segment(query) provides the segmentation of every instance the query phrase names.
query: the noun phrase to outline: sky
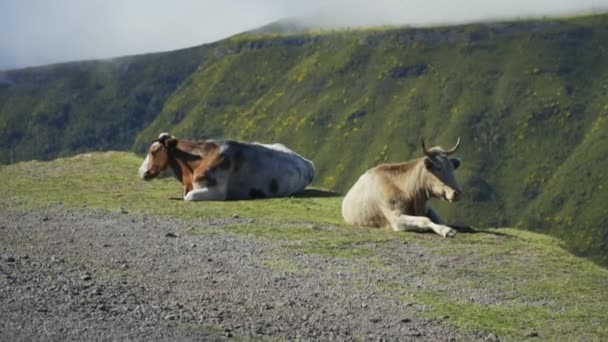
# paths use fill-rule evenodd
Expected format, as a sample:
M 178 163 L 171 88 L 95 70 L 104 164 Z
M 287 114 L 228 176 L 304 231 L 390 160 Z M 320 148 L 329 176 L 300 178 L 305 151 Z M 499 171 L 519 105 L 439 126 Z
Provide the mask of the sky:
M 128 55 L 171 50 L 208 43 L 285 18 L 304 17 L 308 20 L 323 18 L 323 26 L 332 28 L 389 25 L 427 26 L 435 24 L 458 23 L 484 20 L 552 16 L 576 13 L 608 11 L 608 0 L 305 0 L 60 0 L 0 0 L 0 70 L 78 60 L 108 58 Z

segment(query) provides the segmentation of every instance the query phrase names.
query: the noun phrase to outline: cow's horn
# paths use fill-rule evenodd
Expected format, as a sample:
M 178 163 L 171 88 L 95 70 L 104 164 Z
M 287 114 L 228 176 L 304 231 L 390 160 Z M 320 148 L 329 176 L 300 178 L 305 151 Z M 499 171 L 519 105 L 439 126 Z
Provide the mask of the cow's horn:
M 427 150 L 425 145 L 423 137 L 421 135 L 421 143 L 424 155 L 430 157 L 432 157 L 431 153 Z
M 445 151 L 445 154 L 448 155 L 452 154 L 458 149 L 460 141 L 460 137 L 459 136 L 455 145 L 452 149 Z

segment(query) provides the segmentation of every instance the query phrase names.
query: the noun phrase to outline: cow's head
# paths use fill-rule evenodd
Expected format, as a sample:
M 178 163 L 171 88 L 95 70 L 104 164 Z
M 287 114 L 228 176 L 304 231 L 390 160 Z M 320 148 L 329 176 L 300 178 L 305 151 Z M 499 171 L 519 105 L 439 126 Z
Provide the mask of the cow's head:
M 431 176 L 426 178 L 428 180 L 424 187 L 433 195 L 437 197 L 451 202 L 459 200 L 463 192 L 456 180 L 454 174 L 454 170 L 458 168 L 461 164 L 460 159 L 448 157 L 455 152 L 459 145 L 460 139 L 459 137 L 454 147 L 446 151 L 440 147 L 433 147 L 429 149 L 426 148 L 423 138 L 421 138 L 422 149 L 425 156 L 424 161 L 425 168 Z
M 158 139 L 156 139 L 148 149 L 148 154 L 139 169 L 140 177 L 144 180 L 149 180 L 157 177 L 165 171 L 169 165 L 169 153 L 170 149 L 175 147 L 177 143 L 177 139 L 169 134 L 167 133 L 161 133 Z

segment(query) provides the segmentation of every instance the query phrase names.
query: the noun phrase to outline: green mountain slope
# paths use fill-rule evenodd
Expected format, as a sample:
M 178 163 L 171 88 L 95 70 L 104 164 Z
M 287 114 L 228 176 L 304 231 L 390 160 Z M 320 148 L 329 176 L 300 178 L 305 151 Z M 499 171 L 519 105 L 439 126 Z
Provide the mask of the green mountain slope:
M 345 192 L 363 171 L 380 162 L 405 160 L 420 155 L 419 138 L 422 134 L 430 144 L 452 145 L 458 136 L 463 137 L 459 155 L 464 162 L 458 177 L 468 196 L 458 204 L 435 203 L 442 215 L 451 220 L 478 226 L 518 225 L 523 228 L 543 231 L 563 238 L 571 249 L 602 263 L 608 263 L 608 222 L 603 213 L 608 194 L 601 188 L 606 182 L 606 118 L 608 111 L 608 14 L 570 19 L 470 25 L 422 29 L 380 29 L 285 35 L 249 33 L 195 49 L 126 59 L 139 67 L 122 73 L 118 67 L 122 61 L 96 62 L 82 65 L 68 63 L 61 72 L 54 67 L 7 72 L 14 84 L 0 86 L 0 112 L 1 160 L 5 162 L 30 158 L 48 158 L 84 150 L 124 149 L 130 146 L 140 153 L 162 130 L 184 137 L 201 136 L 224 137 L 269 142 L 280 141 L 314 160 L 317 170 L 315 185 Z M 154 98 L 138 107 L 138 90 Z M 73 91 L 89 95 L 74 99 Z M 36 82 L 36 78 L 53 79 L 46 83 Z
M 69 63 L 5 72 L 0 75 L 0 125 L 0 163 L 31 159 L 48 159 L 90 150 L 129 149 L 134 136 L 154 119 L 168 97 L 199 64 L 207 47 L 200 47 L 173 52 L 109 60 Z

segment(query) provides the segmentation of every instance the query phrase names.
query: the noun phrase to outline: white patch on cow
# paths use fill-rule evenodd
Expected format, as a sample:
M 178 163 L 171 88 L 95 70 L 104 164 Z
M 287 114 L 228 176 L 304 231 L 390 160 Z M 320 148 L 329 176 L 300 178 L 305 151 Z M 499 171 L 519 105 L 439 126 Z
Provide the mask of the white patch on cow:
M 255 143 L 270 149 L 287 153 L 292 154 L 296 154 L 295 152 L 288 148 L 284 145 L 279 143 L 269 144 L 267 144 Z
M 212 187 L 207 187 L 193 190 L 188 193 L 184 198 L 185 201 L 222 201 L 226 199 L 226 186 L 214 186 Z
M 148 154 L 141 165 L 139 169 L 139 174 L 142 179 L 146 178 L 145 177 L 146 172 L 149 170 L 150 166 L 149 163 L 150 165 L 151 158 L 149 154 Z
M 152 159 L 150 155 L 150 153 L 149 152 L 141 165 L 139 169 L 139 175 L 143 180 L 146 173 L 147 172 L 148 172 L 151 167 L 151 163 Z M 150 149 L 160 147 L 160 143 L 159 142 L 155 142 L 151 145 Z
M 457 198 L 456 193 L 456 191 L 450 188 L 449 188 L 445 190 L 445 199 L 450 202 L 454 202 Z
M 159 135 L 158 139 L 168 138 L 172 137 L 169 133 L 165 132 L 163 132 Z
M 444 237 L 455 237 L 456 231 L 450 227 L 432 222 L 428 217 L 418 216 L 404 215 L 400 215 L 398 218 L 389 220 L 394 231 L 417 231 L 424 232 L 429 230 L 429 229 Z
M 306 159 L 283 145 L 278 143 L 272 144 L 216 141 L 222 155 L 232 159 L 239 153 L 242 157 L 241 164 L 235 169 L 222 171 L 217 169 L 212 175 L 219 185 L 225 184 L 226 199 L 247 199 L 258 196 L 267 197 L 280 197 L 289 196 L 304 190 L 314 177 L 314 167 L 311 161 Z M 231 159 L 233 167 L 238 164 Z M 201 184 L 201 188 L 206 185 Z
M 384 198 L 382 190 L 378 185 L 377 175 L 372 172 L 368 171 L 363 174 L 346 194 L 342 202 L 342 215 L 346 223 L 356 225 L 376 225 L 381 223 L 372 224 L 370 219 L 378 217 L 380 221 L 386 218 L 381 211 L 378 200 Z

